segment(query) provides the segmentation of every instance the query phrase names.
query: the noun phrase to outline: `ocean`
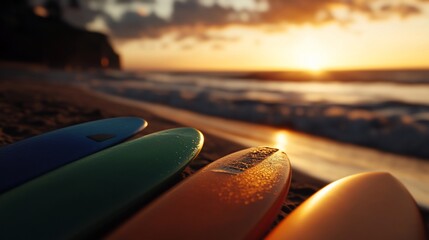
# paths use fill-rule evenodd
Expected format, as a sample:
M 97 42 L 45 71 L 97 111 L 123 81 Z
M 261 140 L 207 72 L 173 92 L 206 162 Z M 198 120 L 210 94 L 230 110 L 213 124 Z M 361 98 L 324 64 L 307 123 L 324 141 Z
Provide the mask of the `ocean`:
M 414 71 L 368 71 L 336 72 L 332 74 L 290 73 L 135 73 L 114 74 L 92 77 L 87 86 L 101 92 L 133 99 L 158 103 L 220 117 L 288 128 L 341 141 L 370 147 L 390 152 L 424 158 L 429 158 L 429 90 L 429 71 L 416 70 Z

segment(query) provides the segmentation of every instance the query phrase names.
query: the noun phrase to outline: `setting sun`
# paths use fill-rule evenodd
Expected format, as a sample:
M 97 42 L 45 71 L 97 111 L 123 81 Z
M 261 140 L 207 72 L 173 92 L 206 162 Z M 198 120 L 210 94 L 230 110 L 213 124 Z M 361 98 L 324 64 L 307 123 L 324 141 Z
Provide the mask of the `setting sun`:
M 320 59 L 320 57 L 315 54 L 313 55 L 309 54 L 307 55 L 303 55 L 301 60 L 300 65 L 306 70 L 308 70 L 312 72 L 320 72 L 322 69 L 322 62 Z
M 326 59 L 325 61 L 326 52 L 322 45 L 318 42 L 308 36 L 303 36 L 302 41 L 297 44 L 296 48 L 297 52 L 295 53 L 296 57 L 296 65 L 303 70 L 314 72 L 320 72 L 326 65 Z

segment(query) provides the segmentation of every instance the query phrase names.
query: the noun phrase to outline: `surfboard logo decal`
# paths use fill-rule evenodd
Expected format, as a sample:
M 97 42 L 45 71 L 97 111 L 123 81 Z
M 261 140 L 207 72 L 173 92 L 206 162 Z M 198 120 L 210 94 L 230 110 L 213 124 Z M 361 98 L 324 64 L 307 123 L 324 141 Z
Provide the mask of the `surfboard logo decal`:
M 275 148 L 265 147 L 258 147 L 253 151 L 246 154 L 227 165 L 219 168 L 213 169 L 212 172 L 231 174 L 236 175 L 234 174 L 239 174 L 255 166 L 278 151 L 280 151 L 279 150 Z

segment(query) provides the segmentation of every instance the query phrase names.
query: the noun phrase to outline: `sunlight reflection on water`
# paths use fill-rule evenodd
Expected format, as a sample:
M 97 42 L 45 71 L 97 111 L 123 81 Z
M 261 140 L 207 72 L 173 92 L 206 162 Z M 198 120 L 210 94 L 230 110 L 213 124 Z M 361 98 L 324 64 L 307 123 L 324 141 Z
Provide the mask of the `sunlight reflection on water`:
M 278 131 L 274 136 L 274 147 L 278 148 L 279 149 L 285 151 L 288 144 L 288 133 L 285 131 Z

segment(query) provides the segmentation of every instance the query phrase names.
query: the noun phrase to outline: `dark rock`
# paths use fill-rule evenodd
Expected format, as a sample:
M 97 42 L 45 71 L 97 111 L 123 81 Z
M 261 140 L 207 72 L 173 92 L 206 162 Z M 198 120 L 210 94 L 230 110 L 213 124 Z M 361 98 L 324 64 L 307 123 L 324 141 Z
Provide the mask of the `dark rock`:
M 119 55 L 115 52 L 110 44 L 106 35 L 99 33 L 79 29 L 63 21 L 58 11 L 44 17 L 40 17 L 33 13 L 32 7 L 28 6 L 25 1 L 19 0 L 15 1 L 8 1 L 0 10 L 0 31 L 2 35 L 0 38 L 0 60 L 34 63 L 56 68 L 89 69 L 93 68 L 98 69 L 102 68 L 119 69 L 120 65 Z M 47 10 L 53 11 L 54 7 L 50 5 Z M 55 1 L 50 1 L 51 5 Z

